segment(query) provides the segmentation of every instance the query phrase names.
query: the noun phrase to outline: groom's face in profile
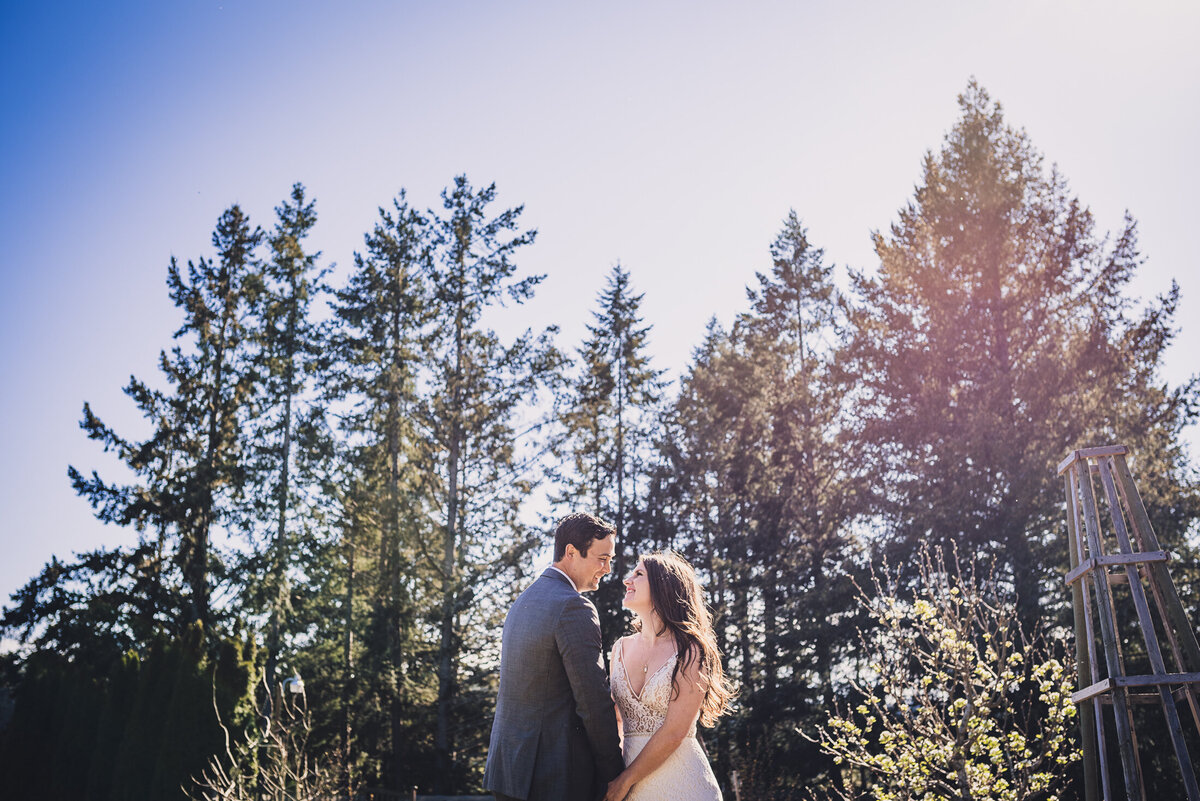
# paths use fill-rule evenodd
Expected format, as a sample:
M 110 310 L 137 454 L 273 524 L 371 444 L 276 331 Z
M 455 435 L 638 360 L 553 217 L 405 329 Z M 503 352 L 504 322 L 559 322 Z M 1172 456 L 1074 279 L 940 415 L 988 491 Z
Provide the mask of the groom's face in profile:
M 572 545 L 568 545 L 568 557 L 572 562 L 569 574 L 580 592 L 589 592 L 598 589 L 600 580 L 611 571 L 612 560 L 615 554 L 615 537 L 611 535 L 602 539 L 593 540 L 588 548 L 586 556 L 581 555 Z

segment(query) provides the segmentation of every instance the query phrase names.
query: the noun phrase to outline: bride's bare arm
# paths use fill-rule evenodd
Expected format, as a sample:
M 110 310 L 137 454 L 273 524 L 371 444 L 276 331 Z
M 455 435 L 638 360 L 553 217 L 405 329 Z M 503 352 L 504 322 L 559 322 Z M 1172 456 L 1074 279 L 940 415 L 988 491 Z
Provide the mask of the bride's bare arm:
M 700 675 L 698 659 L 689 657 L 680 668 L 678 678 L 679 694 L 670 701 L 664 723 L 651 737 L 633 762 L 614 780 L 609 785 L 603 801 L 622 801 L 636 783 L 653 772 L 676 750 L 687 736 L 698 715 L 706 691 Z

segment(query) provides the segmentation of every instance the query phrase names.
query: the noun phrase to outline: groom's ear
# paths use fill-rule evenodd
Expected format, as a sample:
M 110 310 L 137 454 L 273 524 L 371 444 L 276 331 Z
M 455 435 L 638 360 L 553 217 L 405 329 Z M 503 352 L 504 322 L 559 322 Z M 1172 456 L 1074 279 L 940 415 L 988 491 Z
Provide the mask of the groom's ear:
M 570 556 L 573 554 L 578 555 L 578 550 L 573 544 L 569 543 L 565 547 L 565 556 Z

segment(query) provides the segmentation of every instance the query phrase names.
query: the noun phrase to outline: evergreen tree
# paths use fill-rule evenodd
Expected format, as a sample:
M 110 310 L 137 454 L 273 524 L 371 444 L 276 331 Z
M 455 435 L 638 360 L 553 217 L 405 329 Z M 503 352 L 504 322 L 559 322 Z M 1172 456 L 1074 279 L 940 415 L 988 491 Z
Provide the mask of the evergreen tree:
M 748 439 L 740 429 L 753 419 L 753 364 L 737 356 L 729 334 L 714 321 L 709 324 L 704 341 L 696 350 L 691 365 L 681 380 L 680 391 L 666 418 L 656 472 L 666 478 L 656 484 L 655 500 L 671 499 L 672 524 L 661 533 L 672 537 L 664 543 L 681 551 L 708 581 L 707 592 L 720 649 L 727 662 L 727 673 L 739 686 L 739 695 L 755 684 L 753 639 L 757 622 L 752 616 L 753 567 L 747 534 L 750 530 L 749 504 L 755 492 L 745 468 L 757 450 L 741 451 Z M 735 769 L 745 776 L 745 755 L 751 751 L 745 728 L 727 719 L 718 729 L 714 758 L 717 775 L 727 779 Z
M 432 518 L 432 546 L 424 560 L 440 596 L 437 612 L 437 688 L 434 739 L 436 792 L 467 783 L 467 762 L 453 760 L 453 752 L 483 754 L 486 734 L 477 723 L 488 718 L 491 692 L 478 692 L 475 697 L 485 705 L 464 703 L 464 670 L 474 669 L 466 643 L 494 634 L 502 611 L 488 596 L 497 591 L 497 578 L 513 571 L 517 559 L 535 544 L 519 520 L 520 507 L 534 485 L 530 467 L 520 444 L 522 415 L 530 411 L 541 389 L 556 380 L 562 359 L 549 341 L 556 328 L 536 334 L 527 331 L 507 345 L 483 322 L 484 315 L 507 300 L 519 304 L 531 297 L 542 276 L 516 278 L 515 252 L 534 241 L 535 231 L 520 231 L 521 206 L 490 215 L 496 193 L 494 184 L 477 190 L 461 175 L 442 194 L 443 210 L 435 219 L 436 249 L 432 276 L 433 298 L 428 387 L 417 410 L 423 461 L 431 466 L 423 495 Z
M 329 349 L 324 389 L 344 440 L 339 451 L 348 461 L 338 473 L 344 483 L 340 491 L 345 558 L 351 558 L 344 586 L 350 597 L 341 617 L 348 622 L 343 637 L 352 637 L 355 586 L 361 586 L 370 611 L 359 620 L 362 626 L 361 680 L 354 689 L 358 700 L 357 737 L 369 751 L 364 778 L 396 790 L 424 777 L 431 761 L 421 714 L 422 688 L 428 685 L 429 663 L 419 638 L 419 615 L 427 589 L 418 563 L 429 523 L 419 494 L 429 468 L 418 456 L 413 419 L 420 370 L 426 350 L 432 246 L 427 218 L 409 205 L 402 190 L 391 210 L 380 209 L 378 222 L 365 238 L 366 254 L 355 253 L 355 267 L 345 287 L 334 294 L 335 331 Z
M 192 760 L 216 748 L 212 665 L 220 674 L 227 650 L 216 628 L 209 595 L 220 572 L 210 553 L 215 527 L 227 523 L 242 486 L 242 419 L 256 382 L 247 357 L 247 322 L 260 286 L 255 253 L 262 237 L 235 205 L 221 216 L 212 240 L 218 257 L 189 262 L 185 272 L 173 259 L 167 271 L 170 295 L 185 317 L 174 338 L 182 341 L 159 359 L 166 390 L 131 377 L 125 391 L 152 426 L 152 435 L 142 443 L 120 437 L 85 405 L 81 427 L 120 459 L 138 479 L 129 485 L 112 484 L 69 467 L 69 477 L 102 521 L 137 528 L 137 546 L 84 553 L 67 563 L 55 559 L 14 597 L 15 605 L 5 610 L 3 628 L 34 647 L 23 665 L 16 707 L 22 721 L 0 748 L 0 757 L 17 786 L 25 782 L 33 795 L 56 797 L 138 798 L 174 796 L 191 770 Z M 242 702 L 243 690 L 219 689 L 218 707 L 228 712 Z M 25 738 L 31 719 L 48 723 L 43 737 Z M 56 686 L 52 705 L 41 691 Z M 249 667 L 242 663 L 238 674 L 245 680 Z
M 859 445 L 878 479 L 878 510 L 888 529 L 883 542 L 901 564 L 920 542 L 957 543 L 964 553 L 993 556 L 1016 588 L 1022 624 L 1034 632 L 1040 606 L 1062 606 L 1066 598 L 1058 580 L 1066 563 L 1057 462 L 1074 448 L 1119 441 L 1134 448 L 1145 483 L 1162 488 L 1154 513 L 1161 538 L 1175 545 L 1198 512 L 1196 490 L 1180 483 L 1185 465 L 1178 433 L 1197 415 L 1197 381 L 1172 390 L 1155 380 L 1170 335 L 1176 292 L 1150 303 L 1139 317 L 1124 293 L 1140 262 L 1132 219 L 1111 243 L 1096 240 L 1093 218 L 1054 170 L 1047 174 L 1027 135 L 1005 124 L 1000 107 L 973 81 L 959 100 L 961 116 L 939 152 L 926 155 L 922 181 L 888 235 L 877 234 L 878 276 L 854 275 L 859 304 L 854 316 L 853 365 L 863 381 L 856 398 L 861 425 Z
M 662 371 L 652 368 L 647 350 L 650 329 L 639 314 L 644 295 L 633 293 L 629 273 L 619 265 L 614 265 L 588 328 L 589 335 L 579 351 L 581 373 L 573 382 L 565 401 L 566 448 L 570 454 L 571 468 L 563 478 L 559 502 L 571 509 L 582 508 L 615 523 L 619 546 L 612 570 L 617 577 L 625 576 L 646 534 L 636 525 L 630 525 L 638 515 L 638 492 L 642 492 L 663 388 Z M 593 597 L 599 611 L 607 649 L 620 633 L 623 616 L 620 604 L 623 588 L 618 580 L 604 583 Z
M 252 643 L 236 637 L 212 639 L 195 622 L 182 635 L 142 642 L 143 654 L 130 653 L 102 664 L 73 659 L 44 648 L 26 657 L 17 689 L 11 726 L 0 732 L 0 768 L 3 772 L 6 797 L 61 799 L 91 798 L 100 801 L 153 798 L 183 799 L 185 784 L 220 747 L 222 738 L 217 716 L 237 727 L 249 725 L 250 687 L 255 655 Z
M 265 544 L 254 543 L 241 573 L 245 582 L 243 597 L 252 610 L 265 610 L 267 616 L 264 713 L 269 721 L 276 684 L 276 673 L 286 634 L 306 630 L 315 620 L 293 620 L 298 589 L 291 584 L 310 575 L 323 543 L 314 527 L 322 519 L 311 457 L 327 453 L 327 448 L 315 441 L 323 432 L 320 409 L 314 406 L 311 390 L 313 372 L 325 345 L 325 333 L 313 318 L 313 304 L 320 296 L 324 271 L 317 268 L 318 254 L 304 252 L 304 243 L 316 222 L 315 202 L 306 199 L 303 185 L 295 184 L 288 200 L 276 208 L 277 222 L 268 239 L 271 257 L 263 264 L 263 284 L 257 307 L 257 329 L 254 333 L 254 365 L 259 375 L 259 390 L 247 426 L 247 445 L 243 459 L 249 480 L 244 524 L 253 536 L 262 533 Z
M 845 658 L 854 620 L 852 575 L 857 549 L 849 530 L 861 513 L 868 477 L 853 449 L 847 446 L 848 421 L 845 401 L 853 391 L 855 379 L 840 368 L 845 309 L 821 250 L 811 245 L 806 231 L 793 210 L 771 247 L 772 273 L 757 275 L 757 286 L 748 290 L 752 310 L 740 317 L 733 333 L 737 353 L 752 364 L 754 398 L 744 431 L 754 437 L 740 446 L 755 448 L 758 457 L 745 457 L 755 490 L 749 503 L 752 558 L 762 569 L 758 580 L 762 609 L 761 674 L 753 688 L 747 687 L 747 711 L 753 740 L 771 748 L 776 764 L 765 763 L 758 776 L 759 790 L 779 797 L 811 782 L 816 774 L 836 775 L 830 764 L 781 732 L 797 727 L 811 728 L 823 705 L 832 702 L 832 671 Z M 798 762 L 807 766 L 806 775 L 775 767 Z
M 212 532 L 243 487 L 241 466 L 243 412 L 255 389 L 255 377 L 247 361 L 247 319 L 261 284 L 255 250 L 263 237 L 235 204 L 221 216 L 211 239 L 219 257 L 188 262 L 186 275 L 173 258 L 168 268 L 169 297 L 184 312 L 184 321 L 174 336 L 187 342 L 160 356 L 159 365 L 170 391 L 157 390 L 133 377 L 124 390 L 154 427 L 154 434 L 144 442 L 127 441 L 103 423 L 86 403 L 81 427 L 124 462 L 142 483 L 125 486 L 106 483 L 95 472 L 87 479 L 73 467 L 68 472 L 76 491 L 88 499 L 101 520 L 158 532 L 154 560 L 146 568 L 160 584 L 159 596 L 169 595 L 170 569 L 163 561 L 167 538 L 173 538 L 173 562 L 185 592 L 176 592 L 184 621 L 196 621 L 207 627 L 211 621 L 210 595 L 214 572 L 210 553 Z
M 861 509 L 865 473 L 844 441 L 848 423 L 845 401 L 853 384 L 839 364 L 845 310 L 821 251 L 813 246 L 794 211 L 770 248 L 773 269 L 747 290 L 751 306 L 727 334 L 714 324 L 684 379 L 662 445 L 665 473 L 677 477 L 677 492 L 657 491 L 655 503 L 674 510 L 678 542 L 709 576 L 722 646 L 741 685 L 739 711 L 718 732 L 716 754 L 725 775 L 736 769 L 746 792 L 773 798 L 795 797 L 818 776 L 835 774 L 831 762 L 792 734 L 797 728 L 813 730 L 831 696 L 832 674 L 843 658 L 855 615 L 850 575 L 856 550 L 849 532 Z
M 211 621 L 210 598 L 213 565 L 210 558 L 212 531 L 221 522 L 230 498 L 239 496 L 244 488 L 242 423 L 244 407 L 256 390 L 256 376 L 248 360 L 248 332 L 246 322 L 261 285 L 260 263 L 254 252 L 264 238 L 261 229 L 251 227 L 248 219 L 236 204 L 221 216 L 212 240 L 220 258 L 214 261 L 202 258 L 190 263 L 185 277 L 173 259 L 167 275 L 171 298 L 185 312 L 185 320 L 175 337 L 194 336 L 194 350 L 189 353 L 178 347 L 161 364 L 168 381 L 178 389 L 172 403 L 185 406 L 191 414 L 179 418 L 199 423 L 198 430 L 188 438 L 186 455 L 195 461 L 187 465 L 180 500 L 186 513 L 177 520 L 179 540 L 178 560 L 190 598 L 188 619 L 207 627 Z
M 88 663 L 103 665 L 164 633 L 181 631 L 178 622 L 169 618 L 169 611 L 181 612 L 181 596 L 174 592 L 165 592 L 157 574 L 159 562 L 153 542 L 145 542 L 136 547 L 94 551 L 78 555 L 73 562 L 64 562 L 55 557 L 32 579 L 12 596 L 13 604 L 5 609 L 0 629 L 36 651 L 50 651 Z

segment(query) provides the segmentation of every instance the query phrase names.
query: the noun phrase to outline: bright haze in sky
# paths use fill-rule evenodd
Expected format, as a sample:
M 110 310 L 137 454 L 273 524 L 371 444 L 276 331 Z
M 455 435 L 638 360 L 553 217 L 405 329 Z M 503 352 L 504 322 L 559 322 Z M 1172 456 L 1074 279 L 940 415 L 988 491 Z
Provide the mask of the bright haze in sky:
M 1193 240 L 1200 211 L 1200 4 L 1193 2 L 656 2 L 272 2 L 191 0 L 79 3 L 6 0 L 0 15 L 0 270 L 0 453 L 0 591 L 6 599 L 52 556 L 135 541 L 133 532 L 99 524 L 68 485 L 67 465 L 121 480 L 124 474 L 76 427 L 84 401 L 127 438 L 145 436 L 148 428 L 121 390 L 131 374 L 157 382 L 156 358 L 181 319 L 165 293 L 167 261 L 211 255 L 210 235 L 220 213 L 235 201 L 264 229 L 297 180 L 316 198 L 319 220 L 310 244 L 339 266 L 332 280 L 340 285 L 377 213 L 403 186 L 417 208 L 436 205 L 439 191 L 462 172 L 477 186 L 496 181 L 500 207 L 525 204 L 524 222 L 540 235 L 517 259 L 523 273 L 546 273 L 535 301 L 497 316 L 502 331 L 559 324 L 561 347 L 575 348 L 611 266 L 620 261 L 642 293 L 655 362 L 678 377 L 712 316 L 727 323 L 746 306 L 744 287 L 769 266 L 768 246 L 793 207 L 844 283 L 847 269 L 874 270 L 871 231 L 886 231 L 920 179 L 922 154 L 938 147 L 958 116 L 956 97 L 974 76 L 1095 213 L 1100 231 L 1119 229 L 1126 208 L 1139 220 L 1144 266 L 1131 291 L 1145 300 L 1181 284 L 1180 333 L 1161 378 L 1177 385 L 1195 371 L 1200 277 Z

